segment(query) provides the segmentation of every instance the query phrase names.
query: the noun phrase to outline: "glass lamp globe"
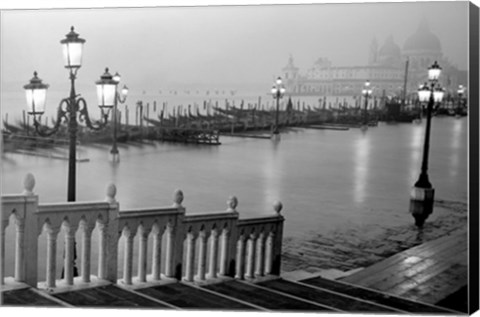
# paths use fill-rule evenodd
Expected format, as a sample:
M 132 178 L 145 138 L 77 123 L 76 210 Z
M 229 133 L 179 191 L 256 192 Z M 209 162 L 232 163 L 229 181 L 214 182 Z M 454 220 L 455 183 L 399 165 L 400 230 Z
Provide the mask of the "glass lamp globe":
M 47 90 L 49 86 L 48 84 L 43 84 L 41 79 L 37 77 L 37 73 L 35 70 L 34 76 L 27 85 L 24 85 L 24 87 L 26 94 L 27 105 L 28 113 L 34 115 L 42 115 L 45 111 L 45 107 Z

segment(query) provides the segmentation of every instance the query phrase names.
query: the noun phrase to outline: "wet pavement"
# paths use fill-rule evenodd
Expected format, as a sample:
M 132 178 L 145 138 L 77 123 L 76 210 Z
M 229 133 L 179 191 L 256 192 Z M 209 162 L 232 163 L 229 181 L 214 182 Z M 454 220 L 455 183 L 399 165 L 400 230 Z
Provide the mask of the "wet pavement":
M 427 220 L 422 230 L 418 230 L 414 225 L 412 216 L 412 224 L 397 226 L 393 223 L 387 227 L 374 224 L 357 225 L 349 223 L 344 227 L 323 233 L 311 232 L 300 238 L 285 238 L 283 243 L 282 266 L 282 271 L 287 272 L 303 270 L 312 273 L 318 273 L 332 269 L 344 272 L 367 267 L 395 254 L 418 245 L 450 234 L 459 230 L 467 229 L 468 205 L 463 202 L 436 200 L 434 213 L 438 211 L 440 215 Z

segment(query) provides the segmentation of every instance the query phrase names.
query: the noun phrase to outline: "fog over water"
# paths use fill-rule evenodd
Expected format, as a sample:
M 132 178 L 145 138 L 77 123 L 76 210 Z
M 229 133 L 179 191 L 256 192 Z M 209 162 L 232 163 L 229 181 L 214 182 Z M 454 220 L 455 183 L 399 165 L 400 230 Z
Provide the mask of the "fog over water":
M 2 12 L 1 25 L 1 57 L 2 111 L 14 116 L 24 104 L 14 105 L 2 96 L 6 93 L 14 94 L 13 99 L 23 100 L 23 85 L 27 83 L 36 69 L 44 82 L 50 84 L 49 94 L 69 91 L 68 72 L 64 69 L 60 42 L 73 24 L 80 36 L 86 40 L 82 67 L 78 74 L 77 91 L 88 98 L 87 102 L 95 104 L 94 83 L 108 65 L 112 72 L 118 71 L 133 95 L 138 94 L 165 91 L 170 88 L 185 89 L 233 89 L 266 93 L 275 77 L 279 75 L 291 53 L 301 71 L 306 71 L 320 57 L 328 57 L 335 66 L 355 66 L 367 65 L 370 42 L 375 37 L 381 46 L 390 34 L 401 48 L 406 39 L 415 32 L 422 18 L 428 21 L 431 31 L 440 39 L 444 55 L 461 69 L 467 69 L 467 4 L 460 2 L 406 3 L 370 3 L 293 5 L 134 8 L 26 10 Z M 48 99 L 48 113 L 53 112 L 59 100 L 53 97 Z

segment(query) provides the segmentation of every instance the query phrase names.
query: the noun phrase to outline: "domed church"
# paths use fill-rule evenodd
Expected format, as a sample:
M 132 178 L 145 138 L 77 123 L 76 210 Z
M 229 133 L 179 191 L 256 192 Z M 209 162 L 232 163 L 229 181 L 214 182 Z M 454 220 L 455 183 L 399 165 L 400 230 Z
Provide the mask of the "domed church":
M 283 76 L 287 90 L 292 96 L 325 96 L 350 97 L 359 95 L 366 80 L 370 81 L 374 89 L 374 95 L 378 97 L 387 96 L 396 96 L 402 98 L 405 81 L 405 77 L 407 73 L 407 96 L 415 96 L 419 85 L 427 80 L 427 69 L 437 60 L 443 70 L 440 84 L 449 92 L 455 92 L 460 84 L 465 85 L 467 81 L 467 71 L 460 71 L 443 56 L 441 42 L 439 38 L 430 30 L 427 20 L 423 18 L 415 32 L 406 40 L 402 48 L 395 41 L 391 34 L 379 48 L 377 38 L 373 38 L 369 48 L 368 60 L 365 66 L 334 66 L 328 58 L 322 57 L 315 62 L 310 69 L 303 73 L 294 65 L 294 58 L 290 56 L 287 64 L 282 70 Z

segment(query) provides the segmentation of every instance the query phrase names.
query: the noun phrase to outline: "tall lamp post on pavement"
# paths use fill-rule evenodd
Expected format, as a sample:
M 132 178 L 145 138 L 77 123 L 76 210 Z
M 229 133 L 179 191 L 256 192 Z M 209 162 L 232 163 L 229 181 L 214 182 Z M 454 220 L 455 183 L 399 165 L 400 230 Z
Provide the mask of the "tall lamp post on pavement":
M 271 137 L 278 138 L 279 134 L 279 106 L 280 100 L 284 95 L 286 90 L 283 85 L 281 77 L 277 77 L 276 81 L 271 90 L 272 95 L 275 100 L 276 98 L 276 105 L 275 122 L 275 126 L 273 132 L 273 136 Z
M 362 130 L 364 130 L 368 129 L 368 100 L 369 98 L 372 94 L 372 89 L 371 89 L 369 80 L 367 80 L 364 85 L 364 87 L 362 90 L 362 94 L 364 97 L 365 102 L 364 109 L 364 121 L 362 126 Z
M 436 61 L 428 70 L 428 77 L 430 84 L 430 86 L 426 83 L 418 89 L 419 102 L 428 102 L 427 106 L 425 138 L 424 142 L 422 163 L 420 176 L 412 189 L 410 203 L 410 212 L 415 219 L 415 225 L 420 228 L 422 228 L 425 221 L 433 211 L 434 195 L 434 190 L 427 174 L 428 166 L 430 139 L 431 121 L 432 112 L 435 102 L 441 102 L 444 92 L 442 88 L 438 86 L 438 80 L 441 72 L 441 68 Z
M 124 85 L 120 93 L 119 93 L 117 89 L 115 91 L 115 99 L 113 111 L 112 115 L 113 117 L 113 123 L 112 148 L 110 152 L 111 156 L 111 161 L 115 163 L 119 162 L 120 158 L 119 153 L 117 146 L 117 131 L 118 109 L 118 103 L 123 104 L 126 100 L 127 95 L 128 93 L 128 89 L 126 85 Z M 121 76 L 117 73 L 113 77 L 113 79 L 118 85 L 121 80 Z
M 27 85 L 24 86 L 27 101 L 28 113 L 33 116 L 33 122 L 36 132 L 42 136 L 50 136 L 57 133 L 63 120 L 68 123 L 69 144 L 68 177 L 68 186 L 67 201 L 76 201 L 76 147 L 78 127 L 77 115 L 80 122 L 85 121 L 87 127 L 93 130 L 98 130 L 102 128 L 106 125 L 110 110 L 114 105 L 117 84 L 108 72 L 108 68 L 102 76 L 100 80 L 96 82 L 97 88 L 98 105 L 101 111 L 102 121 L 95 124 L 93 124 L 89 116 L 86 102 L 75 90 L 75 81 L 78 71 L 81 66 L 83 45 L 86 41 L 80 38 L 72 26 L 71 30 L 61 42 L 63 49 L 65 66 L 69 71 L 69 77 L 71 85 L 69 97 L 65 98 L 61 100 L 57 110 L 57 119 L 52 129 L 41 124 L 41 117 L 45 110 L 45 106 L 48 84 L 43 84 L 41 79 L 37 77 L 37 72 L 34 72 L 34 76 Z

